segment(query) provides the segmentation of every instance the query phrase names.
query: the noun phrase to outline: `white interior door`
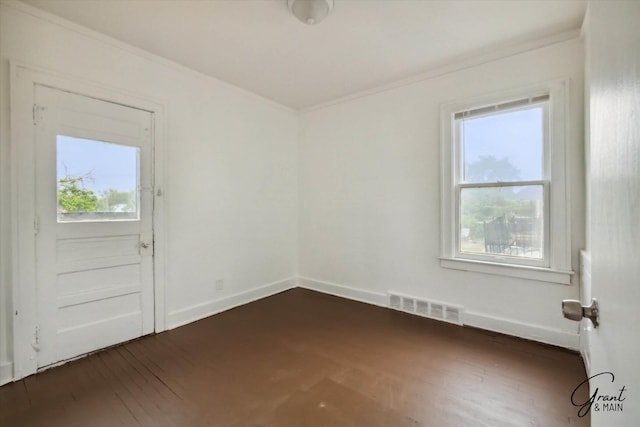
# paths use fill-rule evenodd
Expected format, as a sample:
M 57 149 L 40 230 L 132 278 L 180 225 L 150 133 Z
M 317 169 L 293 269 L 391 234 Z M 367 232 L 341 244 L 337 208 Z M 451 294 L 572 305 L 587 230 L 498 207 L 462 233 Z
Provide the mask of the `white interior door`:
M 590 95 L 589 129 L 590 135 L 589 181 L 590 189 L 589 217 L 591 264 L 591 293 L 600 303 L 600 327 L 589 330 L 590 370 L 590 395 L 594 397 L 591 409 L 592 426 L 634 427 L 640 425 L 640 345 L 638 329 L 640 314 L 637 306 L 640 300 L 640 263 L 638 255 L 640 247 L 640 34 L 637 27 L 640 20 L 640 2 L 591 2 L 588 26 L 588 72 Z
M 152 115 L 148 112 L 47 87 L 35 85 L 34 121 L 36 140 L 36 222 L 37 339 L 34 346 L 38 352 L 38 368 L 150 333 L 154 330 L 152 213 L 153 207 L 152 169 Z

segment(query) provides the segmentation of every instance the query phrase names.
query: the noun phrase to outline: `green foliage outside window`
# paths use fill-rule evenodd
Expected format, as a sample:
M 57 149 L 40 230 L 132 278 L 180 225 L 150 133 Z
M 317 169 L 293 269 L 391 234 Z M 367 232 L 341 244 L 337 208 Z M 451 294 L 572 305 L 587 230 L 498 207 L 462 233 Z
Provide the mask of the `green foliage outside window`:
M 89 179 L 89 176 L 65 176 L 58 181 L 58 205 L 59 211 L 63 213 L 80 212 L 93 212 L 97 210 L 98 198 L 92 190 L 84 188 L 85 180 Z
M 124 212 L 135 212 L 136 208 L 136 197 L 135 190 L 127 191 L 118 191 L 114 189 L 108 189 L 108 190 L 101 192 L 101 197 L 98 201 L 98 211 L 105 212 L 115 212 L 119 211 Z
M 65 176 L 58 181 L 58 212 L 63 213 L 96 212 L 136 212 L 136 190 L 120 191 L 113 189 L 109 189 L 100 193 L 100 197 L 97 196 L 94 191 L 86 188 L 86 181 L 92 180 L 92 175 L 90 173 L 80 176 Z

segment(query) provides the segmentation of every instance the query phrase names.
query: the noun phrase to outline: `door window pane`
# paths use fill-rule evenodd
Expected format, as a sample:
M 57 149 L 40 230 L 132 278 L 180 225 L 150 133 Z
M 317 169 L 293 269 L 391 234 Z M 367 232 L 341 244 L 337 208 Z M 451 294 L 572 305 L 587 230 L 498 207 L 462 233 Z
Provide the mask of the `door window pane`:
M 535 107 L 473 118 L 466 118 L 461 121 L 463 167 L 464 181 L 469 183 L 528 181 L 543 179 L 544 108 L 540 105 Z
M 86 221 L 139 220 L 139 148 L 124 145 L 57 135 L 57 214 L 58 222 Z
M 465 188 L 461 189 L 461 212 L 460 251 L 465 253 L 492 254 L 503 256 L 543 259 L 543 225 L 543 185 L 530 185 L 528 186 L 505 186 L 499 187 Z

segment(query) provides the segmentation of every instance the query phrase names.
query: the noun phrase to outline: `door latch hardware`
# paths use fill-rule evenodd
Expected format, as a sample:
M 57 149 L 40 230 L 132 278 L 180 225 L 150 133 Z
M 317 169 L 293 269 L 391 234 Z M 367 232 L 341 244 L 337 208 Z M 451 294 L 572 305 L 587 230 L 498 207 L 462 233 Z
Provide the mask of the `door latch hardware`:
M 576 321 L 580 321 L 583 317 L 590 319 L 595 329 L 599 327 L 599 309 L 597 299 L 592 299 L 590 306 L 583 306 L 579 300 L 562 300 L 562 311 L 565 318 Z

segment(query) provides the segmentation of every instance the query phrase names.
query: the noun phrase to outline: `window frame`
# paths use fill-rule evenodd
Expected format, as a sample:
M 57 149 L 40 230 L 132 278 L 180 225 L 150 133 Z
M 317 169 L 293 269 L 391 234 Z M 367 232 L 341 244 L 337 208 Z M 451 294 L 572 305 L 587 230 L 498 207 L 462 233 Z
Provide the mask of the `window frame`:
M 142 190 L 141 179 L 141 163 L 140 158 L 143 147 L 141 145 L 121 139 L 117 141 L 104 138 L 99 139 L 94 137 L 66 129 L 64 132 L 57 132 L 56 139 L 56 205 L 57 207 L 56 224 L 65 224 L 96 223 L 129 222 L 137 222 L 141 221 L 141 194 Z M 59 184 L 58 174 L 59 146 L 60 138 L 66 138 L 85 141 L 92 143 L 100 143 L 135 149 L 136 161 L 135 212 L 121 212 L 122 213 L 133 213 L 136 215 L 130 217 L 114 215 L 110 218 L 107 214 L 120 212 L 106 212 L 102 211 L 88 212 L 84 211 L 76 212 L 77 216 L 75 219 L 72 212 L 65 220 L 65 215 L 59 211 L 60 207 L 59 194 L 58 196 Z M 87 215 L 85 219 L 81 217 L 88 213 L 97 215 Z
M 566 155 L 565 142 L 568 126 L 568 79 L 563 79 L 542 84 L 444 104 L 441 108 L 441 247 L 440 262 L 442 267 L 565 284 L 569 284 L 571 274 L 569 196 L 567 189 L 568 165 Z M 548 95 L 544 117 L 546 121 L 543 145 L 543 175 L 541 180 L 477 183 L 464 182 L 460 130 L 461 121 L 455 118 L 456 113 L 537 97 L 541 95 Z M 544 256 L 541 260 L 497 255 L 475 254 L 461 251 L 460 243 L 461 223 L 461 192 L 463 188 L 519 186 L 524 185 L 543 185 L 544 221 L 543 228 Z M 504 109 L 505 113 L 530 108 L 533 103 Z M 487 112 L 486 116 L 494 115 L 496 112 Z

